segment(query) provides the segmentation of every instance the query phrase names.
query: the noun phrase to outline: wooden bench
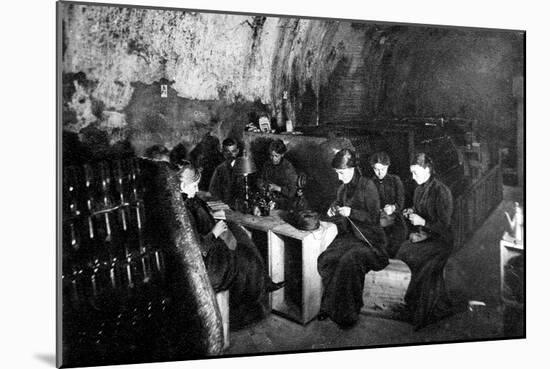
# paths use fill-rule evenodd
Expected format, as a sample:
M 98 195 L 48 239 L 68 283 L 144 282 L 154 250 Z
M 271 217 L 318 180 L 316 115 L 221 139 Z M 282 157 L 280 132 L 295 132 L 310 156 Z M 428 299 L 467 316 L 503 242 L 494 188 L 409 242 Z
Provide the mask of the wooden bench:
M 389 264 L 385 269 L 378 271 L 372 271 L 366 274 L 363 292 L 363 299 L 364 305 L 361 312 L 367 314 L 387 316 L 391 315 L 392 309 L 396 306 L 404 303 L 405 294 L 411 278 L 411 272 L 409 268 L 403 261 L 395 259 L 390 259 Z

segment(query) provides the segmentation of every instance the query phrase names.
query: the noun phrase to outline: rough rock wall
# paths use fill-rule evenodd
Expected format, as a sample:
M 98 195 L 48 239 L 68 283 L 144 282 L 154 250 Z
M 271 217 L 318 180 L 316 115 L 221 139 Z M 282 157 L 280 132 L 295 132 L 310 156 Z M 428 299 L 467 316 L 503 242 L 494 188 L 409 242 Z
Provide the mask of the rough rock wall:
M 245 124 L 264 113 L 281 123 L 282 91 L 289 91 L 287 113 L 296 125 L 344 123 L 365 123 L 371 117 L 441 116 L 477 119 L 490 136 L 513 137 L 518 104 L 512 90 L 513 79 L 523 74 L 523 37 L 521 33 L 383 25 L 337 21 L 203 13 L 63 4 L 63 30 L 64 128 L 93 142 L 109 140 L 108 145 L 127 138 L 139 154 L 148 146 L 159 143 L 171 147 L 182 141 L 191 149 L 207 131 L 223 139 L 230 134 L 239 136 Z M 160 97 L 161 85 L 167 85 L 167 97 Z
M 278 27 L 276 18 L 111 7 L 64 4 L 62 8 L 63 30 L 64 124 L 66 130 L 80 133 L 83 128 L 94 125 L 101 131 L 107 131 L 111 142 L 128 137 L 140 152 L 146 146 L 156 143 L 163 143 L 170 147 L 184 139 L 191 147 L 204 132 L 213 130 L 223 136 L 233 129 L 233 123 L 247 124 L 249 111 L 267 111 L 270 99 L 271 67 Z M 168 85 L 168 97 L 160 98 L 160 84 Z

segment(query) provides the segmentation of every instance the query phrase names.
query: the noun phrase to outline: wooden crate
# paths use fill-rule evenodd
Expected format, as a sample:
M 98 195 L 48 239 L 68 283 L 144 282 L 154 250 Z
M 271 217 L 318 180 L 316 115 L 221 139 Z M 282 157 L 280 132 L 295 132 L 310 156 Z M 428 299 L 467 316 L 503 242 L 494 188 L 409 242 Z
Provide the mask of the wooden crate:
M 370 271 L 365 277 L 365 285 L 363 291 L 363 299 L 364 305 L 361 313 L 381 315 L 390 315 L 393 307 L 400 304 L 404 304 L 404 297 L 411 278 L 411 273 L 409 268 L 403 261 L 395 259 L 390 259 L 389 265 L 384 269 L 380 271 Z

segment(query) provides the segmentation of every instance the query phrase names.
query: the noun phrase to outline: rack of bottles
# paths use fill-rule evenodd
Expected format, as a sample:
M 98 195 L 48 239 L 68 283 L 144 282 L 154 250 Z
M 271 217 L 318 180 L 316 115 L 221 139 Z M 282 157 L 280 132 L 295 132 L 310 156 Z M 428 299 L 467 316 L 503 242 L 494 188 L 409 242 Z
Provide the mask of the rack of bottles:
M 131 358 L 138 360 L 149 352 L 151 344 L 147 337 L 154 336 L 157 347 L 162 335 L 169 331 L 170 320 L 165 318 L 171 302 L 169 290 L 166 284 L 165 256 L 159 246 L 148 241 L 144 228 L 146 217 L 143 199 L 144 189 L 142 184 L 139 158 L 124 159 L 63 168 L 63 221 L 62 264 L 63 312 L 63 346 L 69 356 L 67 361 L 86 364 L 87 360 L 96 363 L 116 363 Z

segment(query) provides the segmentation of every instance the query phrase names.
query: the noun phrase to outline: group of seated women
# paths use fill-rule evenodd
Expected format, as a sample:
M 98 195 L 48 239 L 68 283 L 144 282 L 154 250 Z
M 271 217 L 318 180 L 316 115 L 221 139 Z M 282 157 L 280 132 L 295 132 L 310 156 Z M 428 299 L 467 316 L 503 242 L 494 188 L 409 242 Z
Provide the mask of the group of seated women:
M 386 267 L 391 256 L 406 262 L 411 270 L 411 280 L 405 296 L 405 306 L 396 314 L 398 318 L 411 322 L 418 329 L 461 309 L 465 305 L 458 301 L 452 301 L 447 293 L 443 276 L 443 269 L 453 249 L 451 218 L 453 210 L 452 196 L 448 187 L 436 178 L 433 161 L 424 153 L 419 153 L 414 156 L 410 166 L 412 176 L 417 185 L 414 192 L 412 208 L 403 209 L 404 201 L 403 185 L 399 177 L 387 173 L 390 162 L 389 157 L 383 152 L 372 155 L 370 161 L 374 174 L 372 178 L 364 177 L 358 167 L 355 152 L 345 149 L 335 155 L 332 165 L 342 183 L 338 190 L 336 200 L 329 208 L 327 214 L 335 219 L 340 234 L 318 258 L 318 270 L 322 278 L 324 289 L 319 320 L 329 318 L 342 327 L 349 327 L 356 324 L 361 309 L 365 274 L 372 270 L 380 270 Z
M 354 150 L 344 149 L 335 154 L 332 165 L 341 183 L 336 198 L 326 213 L 338 226 L 338 236 L 319 257 L 317 266 L 324 288 L 318 320 L 329 318 L 343 328 L 354 326 L 358 320 L 363 301 L 364 275 L 372 270 L 376 271 L 384 269 L 392 258 L 400 259 L 408 265 L 412 273 L 405 299 L 405 306 L 399 311 L 398 318 L 406 320 L 420 328 L 457 310 L 458 305 L 450 300 L 446 292 L 443 269 L 451 253 L 453 242 L 451 224 L 453 201 L 449 188 L 436 178 L 433 161 L 424 153 L 415 154 L 410 166 L 412 177 L 416 184 L 412 208 L 404 208 L 405 198 L 403 185 L 400 177 L 388 173 L 390 159 L 384 151 L 373 154 L 368 161 L 373 171 L 371 176 L 362 175 Z M 201 181 L 201 171 L 188 161 L 182 161 L 178 173 L 183 198 L 199 235 L 204 259 L 214 290 L 229 289 L 232 326 L 241 326 L 263 318 L 268 313 L 267 294 L 283 286 L 272 282 L 266 270 L 265 263 L 250 237 L 237 225 L 215 220 L 209 213 L 205 202 L 196 197 Z M 296 193 L 297 174 L 293 166 L 285 157 L 286 147 L 281 140 L 274 140 L 269 147 L 269 158 L 260 173 L 258 184 L 273 193 L 277 206 L 285 208 Z M 235 140 L 227 139 L 223 143 L 224 161 L 215 168 L 209 186 L 212 195 L 226 201 L 233 199 L 235 180 L 232 170 L 240 150 Z

